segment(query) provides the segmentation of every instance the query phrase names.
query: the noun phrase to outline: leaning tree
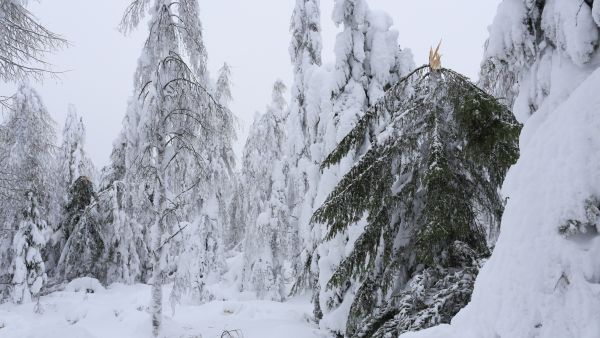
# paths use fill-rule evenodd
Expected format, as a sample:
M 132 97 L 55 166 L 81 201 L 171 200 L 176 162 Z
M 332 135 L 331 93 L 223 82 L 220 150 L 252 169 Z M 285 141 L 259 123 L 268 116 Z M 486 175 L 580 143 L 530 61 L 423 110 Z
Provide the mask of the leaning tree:
M 343 178 L 313 217 L 313 222 L 328 224 L 327 240 L 331 240 L 354 224 L 364 221 L 364 228 L 347 257 L 341 262 L 329 280 L 328 288 L 343 288 L 357 280 L 359 285 L 350 308 L 345 335 L 349 337 L 386 337 L 447 322 L 469 301 L 480 258 L 488 254 L 487 235 L 496 231 L 504 206 L 499 190 L 508 169 L 518 158 L 518 136 L 521 129 L 509 109 L 471 83 L 468 79 L 452 70 L 442 68 L 433 53 L 431 65 L 418 68 L 393 86 L 378 103 L 371 108 L 322 164 L 322 169 L 336 164 L 354 149 L 370 144 L 370 148 Z
M 218 182 L 230 173 L 232 165 L 231 141 L 234 137 L 233 120 L 231 112 L 219 103 L 215 96 L 208 79 L 206 50 L 202 41 L 202 30 L 198 13 L 199 8 L 197 0 L 136 0 L 129 5 L 122 22 L 122 29 L 128 31 L 138 26 L 146 13 L 150 13 L 150 31 L 143 50 L 135 77 L 135 93 L 130 103 L 129 132 L 135 134 L 135 142 L 127 149 L 130 168 L 126 178 L 134 204 L 147 210 L 138 210 L 138 221 L 149 223 L 150 252 L 152 295 L 152 325 L 155 337 L 160 333 L 162 312 L 162 286 L 168 276 L 172 276 L 177 268 L 181 247 L 171 243 L 194 220 L 206 203 L 215 198 Z M 177 273 L 184 278 L 190 277 L 188 273 Z

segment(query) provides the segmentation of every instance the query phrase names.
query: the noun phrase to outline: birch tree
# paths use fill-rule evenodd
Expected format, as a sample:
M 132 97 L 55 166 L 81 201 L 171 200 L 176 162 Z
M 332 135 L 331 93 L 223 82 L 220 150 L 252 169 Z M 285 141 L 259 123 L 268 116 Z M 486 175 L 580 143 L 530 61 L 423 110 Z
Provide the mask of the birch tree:
M 134 204 L 151 212 L 138 211 L 139 222 L 148 222 L 147 236 L 150 248 L 152 296 L 151 304 L 153 335 L 159 336 L 162 324 L 162 287 L 167 277 L 177 269 L 178 246 L 170 245 L 177 236 L 183 233 L 193 220 L 203 209 L 221 203 L 217 187 L 230 173 L 233 160 L 230 143 L 234 135 L 231 112 L 214 99 L 214 91 L 210 88 L 206 69 L 207 55 L 202 39 L 202 29 L 198 14 L 198 4 L 196 0 L 171 1 L 167 0 L 155 0 L 150 9 L 150 32 L 145 44 L 135 77 L 135 92 L 131 104 L 137 116 L 129 121 L 137 135 L 136 147 L 128 148 L 131 170 L 127 175 L 134 199 L 138 199 Z M 122 24 L 126 32 L 139 24 L 150 4 L 149 0 L 137 0 L 127 8 Z
M 26 8 L 27 0 L 0 0 L 0 81 L 16 81 L 32 77 L 39 80 L 44 74 L 49 72 L 49 63 L 43 59 L 47 54 L 67 45 L 66 40 L 44 27 Z

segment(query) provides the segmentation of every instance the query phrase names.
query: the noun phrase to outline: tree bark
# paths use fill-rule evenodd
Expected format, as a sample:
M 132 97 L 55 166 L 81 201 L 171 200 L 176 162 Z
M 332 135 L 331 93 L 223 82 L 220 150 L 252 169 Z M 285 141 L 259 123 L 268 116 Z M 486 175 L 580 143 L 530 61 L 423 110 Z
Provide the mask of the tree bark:
M 160 137 L 160 132 L 158 138 L 157 156 L 155 165 L 157 168 L 156 172 L 157 174 L 153 191 L 153 201 L 156 211 L 156 217 L 154 233 L 154 241 L 153 246 L 154 252 L 153 279 L 152 277 L 151 300 L 152 324 L 154 337 L 158 337 L 161 331 L 162 325 L 162 293 L 163 277 L 162 264 L 165 252 L 163 240 L 165 229 L 166 190 L 164 184 L 163 165 L 165 150 L 164 137 Z
M 158 267 L 155 266 L 153 273 L 153 282 L 151 290 L 151 295 L 152 305 L 151 309 L 152 313 L 152 319 L 153 337 L 158 337 L 159 336 L 162 324 L 162 284 L 161 275 L 159 271 Z

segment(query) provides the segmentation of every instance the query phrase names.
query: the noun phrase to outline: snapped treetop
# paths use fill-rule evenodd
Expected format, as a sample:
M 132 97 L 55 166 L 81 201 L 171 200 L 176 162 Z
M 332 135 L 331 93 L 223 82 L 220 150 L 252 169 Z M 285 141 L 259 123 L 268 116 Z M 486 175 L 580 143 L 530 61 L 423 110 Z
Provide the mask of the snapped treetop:
M 442 68 L 441 63 L 441 54 L 439 54 L 439 50 L 442 42 L 441 40 L 438 45 L 434 51 L 432 47 L 430 48 L 429 57 L 429 67 L 433 70 L 439 70 Z

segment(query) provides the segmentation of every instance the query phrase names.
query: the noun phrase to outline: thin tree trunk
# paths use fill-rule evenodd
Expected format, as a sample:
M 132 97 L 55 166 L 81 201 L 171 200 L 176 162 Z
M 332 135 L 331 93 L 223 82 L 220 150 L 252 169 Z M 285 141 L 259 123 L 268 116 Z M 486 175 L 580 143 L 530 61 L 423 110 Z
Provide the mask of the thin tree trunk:
M 163 258 L 164 250 L 161 243 L 164 231 L 162 216 L 162 211 L 157 215 L 156 228 L 156 232 L 154 240 L 154 258 L 152 275 L 151 302 L 152 324 L 154 338 L 159 336 L 162 324 L 162 292 L 163 278 L 161 262 Z M 155 196 L 155 198 L 164 199 L 162 196 Z M 156 192 L 160 191 L 160 187 Z M 162 207 L 161 203 L 158 204 Z
M 153 248 L 154 252 L 153 281 L 151 292 L 151 305 L 153 333 L 154 337 L 158 337 L 160 333 L 162 325 L 162 295 L 163 275 L 162 266 L 163 256 L 165 252 L 163 240 L 163 236 L 165 232 L 165 220 L 164 215 L 166 207 L 166 190 L 164 184 L 164 176 L 162 172 L 165 150 L 163 138 L 159 137 L 159 146 L 157 150 L 157 158 L 156 166 L 158 167 L 153 199 L 157 212 L 155 226 L 154 242 Z
M 152 303 L 151 307 L 152 317 L 152 324 L 154 338 L 159 336 L 161 328 L 162 324 L 162 284 L 161 275 L 159 267 L 155 265 L 153 273 L 153 282 L 151 290 L 151 297 Z M 155 260 L 155 264 L 159 264 L 158 260 L 159 259 Z

